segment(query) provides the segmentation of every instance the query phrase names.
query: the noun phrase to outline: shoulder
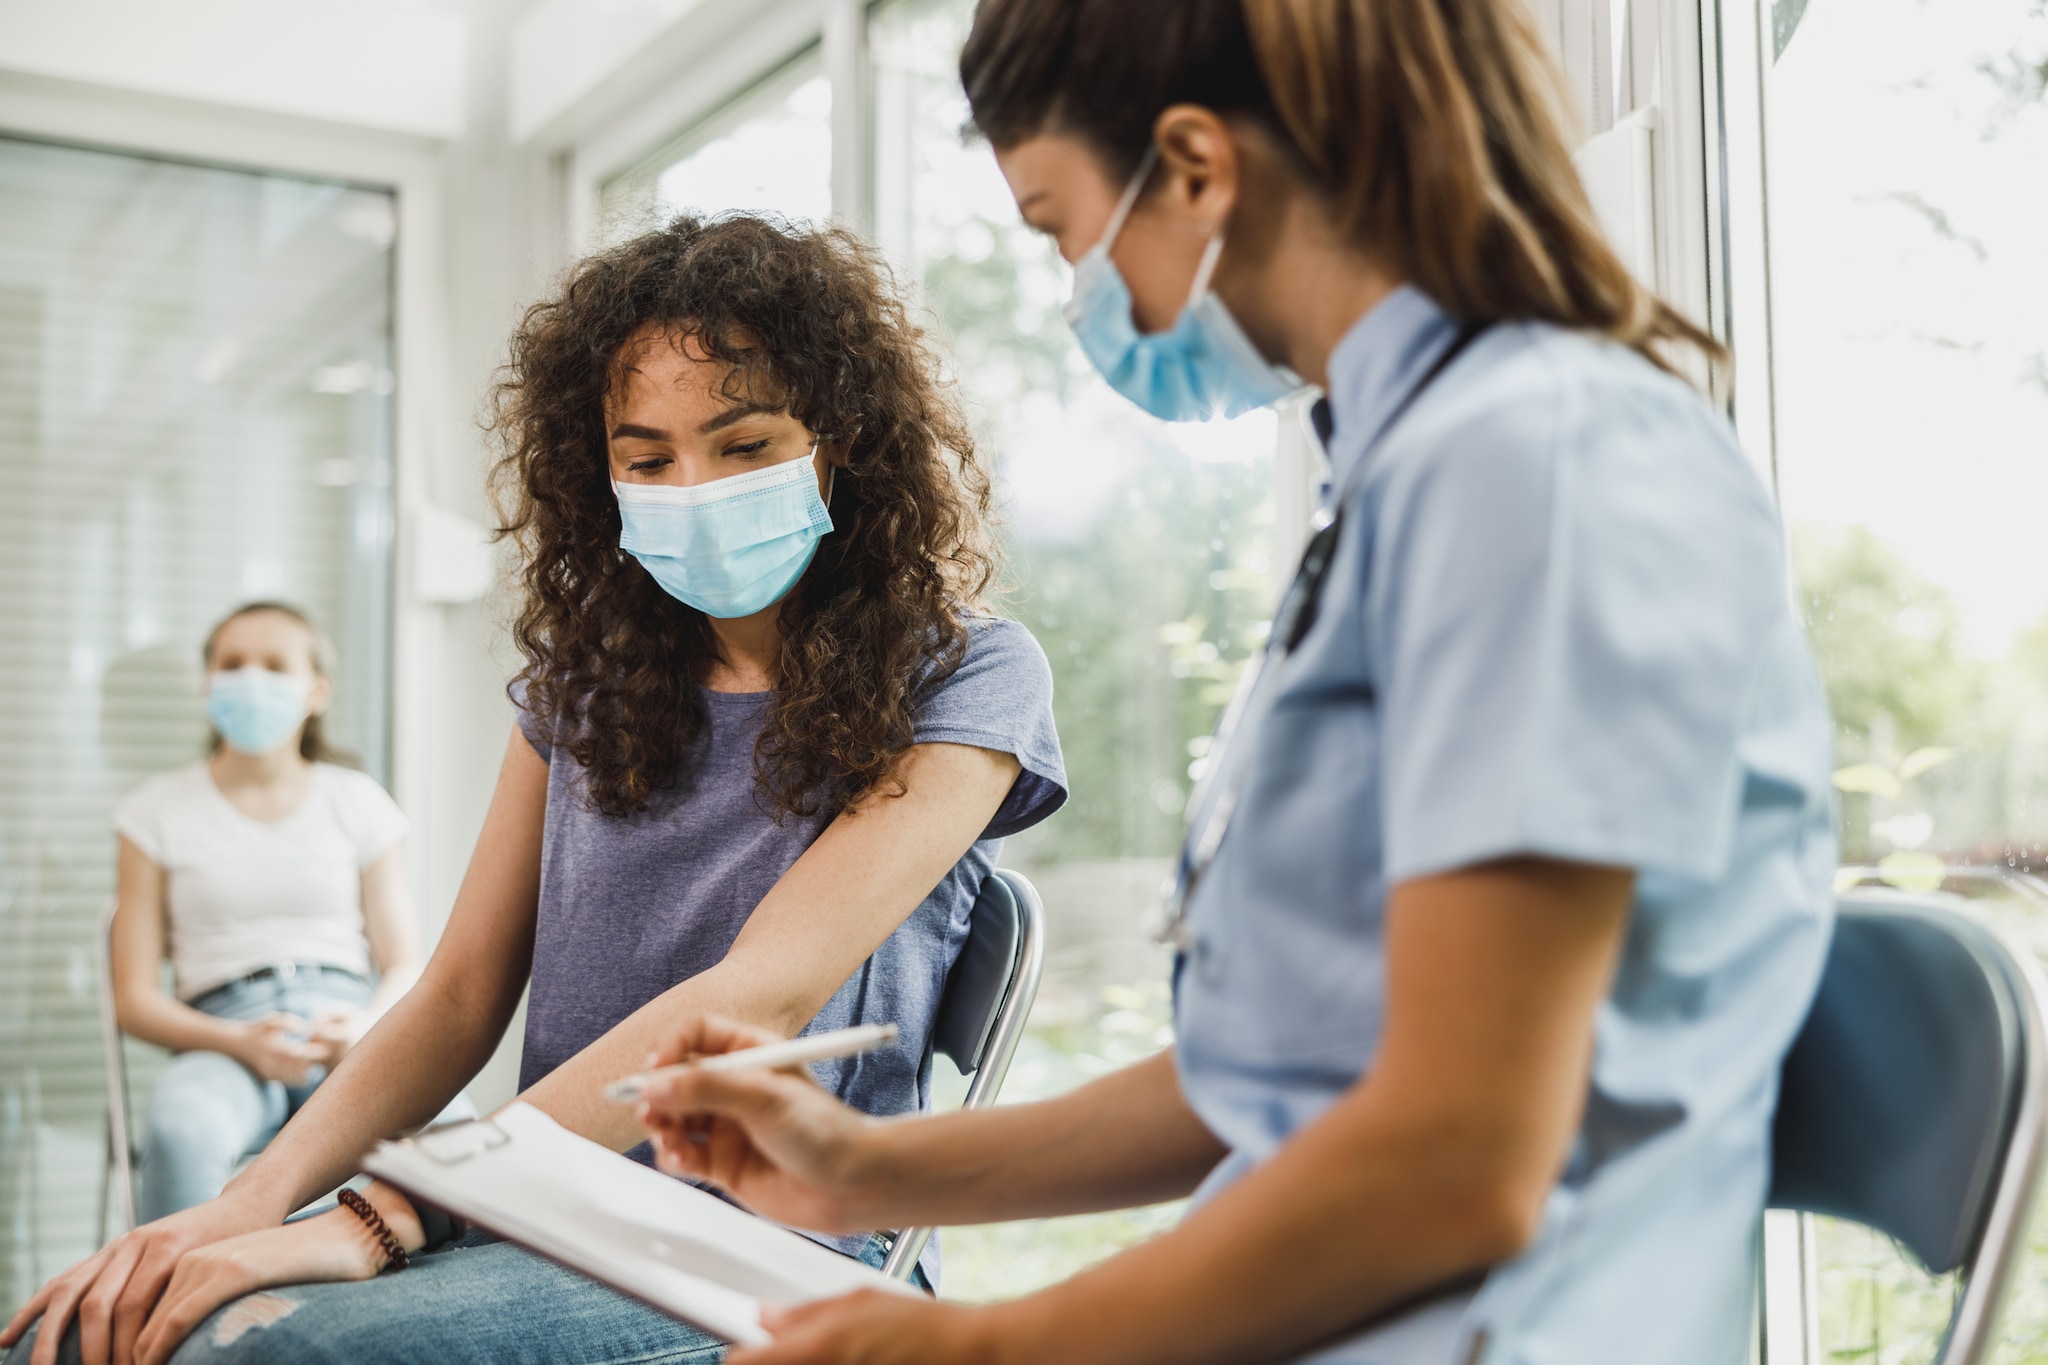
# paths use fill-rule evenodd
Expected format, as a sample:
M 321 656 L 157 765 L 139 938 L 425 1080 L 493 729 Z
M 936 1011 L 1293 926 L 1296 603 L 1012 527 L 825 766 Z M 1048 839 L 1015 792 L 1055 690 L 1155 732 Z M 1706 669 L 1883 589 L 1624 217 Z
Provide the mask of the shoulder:
M 1412 464 L 1422 457 L 1442 467 L 1528 465 L 1547 473 L 1593 457 L 1609 463 L 1611 472 L 1635 479 L 1653 479 L 1664 489 L 1718 487 L 1736 506 L 1768 511 L 1769 497 L 1722 415 L 1687 383 L 1617 343 L 1545 324 L 1523 323 L 1492 328 L 1417 409 L 1411 429 L 1390 445 Z
M 1416 407 L 1407 428 L 1393 437 L 1371 482 L 1381 491 L 1381 518 L 1409 527 L 1460 523 L 1475 506 L 1512 506 L 1527 516 L 1542 512 L 1541 539 L 1556 550 L 1569 550 L 1572 536 L 1588 532 L 1625 541 L 1645 536 L 1669 537 L 1704 557 L 1754 565 L 1761 549 L 1769 578 L 1777 576 L 1779 522 L 1770 494 L 1720 413 L 1686 383 L 1618 344 L 1545 324 L 1525 323 L 1493 327 Z
M 203 759 L 146 779 L 117 803 L 111 822 L 116 832 L 125 837 L 153 861 L 164 862 L 176 841 L 170 832 L 181 816 L 188 821 L 209 808 L 202 803 L 205 793 L 201 784 L 211 784 Z
M 530 679 L 523 673 L 507 683 L 506 693 L 514 708 L 515 723 L 523 736 L 544 761 L 552 761 L 558 727 L 553 719 L 544 720 L 535 714 L 530 703 Z
M 1029 629 L 1017 621 L 982 612 L 967 615 L 964 620 L 968 635 L 967 658 L 987 665 L 1050 672 L 1041 646 Z
M 1053 711 L 1053 676 L 1045 653 L 1029 630 L 1017 622 L 982 612 L 966 614 L 967 644 L 958 668 L 929 688 L 919 705 L 915 726 L 915 742 L 947 742 L 968 744 L 1014 755 L 1023 771 L 982 837 L 1000 838 L 1031 826 L 1057 810 L 1066 800 L 1066 774 Z
M 336 826 L 356 847 L 359 864 L 366 868 L 393 847 L 407 834 L 410 823 L 386 789 L 369 773 L 328 763 L 315 763 L 313 777 Z
M 925 698 L 926 705 L 950 694 L 972 691 L 984 694 L 998 690 L 1012 691 L 1020 702 L 1042 697 L 1049 706 L 1052 678 L 1050 666 L 1041 646 L 1029 630 L 1016 621 L 978 611 L 963 618 L 967 639 L 958 667 L 938 680 Z
M 117 826 L 136 819 L 158 817 L 163 813 L 181 808 L 190 798 L 198 782 L 211 780 L 206 775 L 204 761 L 200 760 L 153 776 L 140 783 L 118 802 L 115 809 L 115 822 Z
M 918 701 L 916 731 L 919 740 L 952 738 L 1039 757 L 1049 768 L 1058 766 L 1056 734 L 1053 721 L 1053 677 L 1047 658 L 1032 633 L 1018 622 L 977 611 L 964 617 L 967 634 L 966 649 L 957 667 L 927 687 Z

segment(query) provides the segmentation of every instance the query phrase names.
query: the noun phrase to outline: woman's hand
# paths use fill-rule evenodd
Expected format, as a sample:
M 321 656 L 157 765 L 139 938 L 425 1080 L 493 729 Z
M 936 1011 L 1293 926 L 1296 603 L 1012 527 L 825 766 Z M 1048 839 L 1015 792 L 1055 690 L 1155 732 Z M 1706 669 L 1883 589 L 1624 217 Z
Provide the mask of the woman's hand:
M 872 1290 L 785 1310 L 763 1309 L 762 1323 L 775 1339 L 766 1346 L 733 1350 L 726 1365 L 964 1365 L 992 1365 L 1000 1359 L 1003 1341 L 994 1310 L 959 1306 Z
M 153 1222 L 114 1239 L 94 1255 L 54 1277 L 24 1305 L 0 1334 L 0 1350 L 13 1345 L 37 1318 L 43 1319 L 31 1365 L 55 1365 L 59 1345 L 74 1318 L 78 1321 L 83 1365 L 128 1365 L 137 1338 L 181 1259 L 194 1249 L 276 1225 L 279 1216 L 259 1204 L 229 1194 Z
M 312 1021 L 311 1041 L 321 1052 L 321 1062 L 331 1070 L 364 1035 L 372 1021 L 368 1011 L 348 1008 L 339 1008 L 323 1012 Z
M 184 1254 L 135 1344 L 135 1365 L 161 1365 L 215 1310 L 242 1296 L 276 1285 L 370 1279 L 383 1270 L 388 1255 L 362 1219 L 344 1208 L 326 1214 L 208 1244 Z
M 665 1171 L 716 1185 L 753 1210 L 787 1224 L 822 1231 L 853 1231 L 881 1225 L 888 1191 L 880 1173 L 881 1124 L 825 1093 L 802 1067 L 785 1070 L 688 1071 L 652 1080 L 645 1091 L 640 1117 L 653 1138 L 658 1166 Z M 779 1041 L 778 1035 L 714 1016 L 703 1016 L 684 1023 L 650 1062 L 659 1066 Z
M 241 1026 L 233 1056 L 261 1079 L 295 1086 L 304 1083 L 312 1066 L 328 1062 L 327 1045 L 309 1038 L 313 1026 L 301 1016 L 277 1012 L 264 1019 L 249 1021 Z

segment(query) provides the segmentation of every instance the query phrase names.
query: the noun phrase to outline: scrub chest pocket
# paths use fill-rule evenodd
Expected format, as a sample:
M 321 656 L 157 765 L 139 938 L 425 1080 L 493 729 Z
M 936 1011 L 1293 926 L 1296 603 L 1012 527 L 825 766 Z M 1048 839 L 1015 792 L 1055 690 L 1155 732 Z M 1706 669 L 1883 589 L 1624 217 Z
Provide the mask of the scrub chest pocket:
M 1378 1038 L 1380 1015 L 1381 832 L 1371 813 L 1379 809 L 1380 715 L 1365 683 L 1340 691 L 1287 688 L 1281 663 L 1260 689 L 1278 695 L 1252 701 L 1241 744 L 1251 760 L 1242 780 L 1242 804 L 1261 813 L 1257 825 L 1236 829 L 1195 895 L 1189 916 L 1193 941 L 1180 975 L 1185 1026 L 1205 1035 L 1206 1049 L 1252 1061 L 1301 1061 L 1363 1066 Z

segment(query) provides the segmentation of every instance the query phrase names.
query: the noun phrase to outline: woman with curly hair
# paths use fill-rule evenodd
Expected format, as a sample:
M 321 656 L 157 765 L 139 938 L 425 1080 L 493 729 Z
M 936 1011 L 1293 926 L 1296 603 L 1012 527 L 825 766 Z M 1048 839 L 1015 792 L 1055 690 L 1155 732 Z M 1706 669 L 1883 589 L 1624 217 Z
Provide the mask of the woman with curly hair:
M 43 1289 L 8 1330 L 44 1319 L 32 1359 L 143 1360 L 700 1361 L 719 1357 L 719 1342 L 504 1242 L 455 1230 L 380 1183 L 363 1193 L 414 1259 L 406 1274 L 377 1276 L 387 1257 L 362 1216 L 343 1208 L 284 1225 L 285 1215 L 348 1178 L 373 1141 L 428 1121 L 489 1059 L 530 982 L 520 1097 L 573 1131 L 625 1152 L 645 1137 L 631 1111 L 602 1097 L 686 1017 L 715 1010 L 784 1036 L 877 1021 L 902 1027 L 892 1048 L 821 1068 L 837 1096 L 876 1116 L 917 1111 L 928 1099 L 927 1040 L 942 988 L 1001 838 L 1048 816 L 1065 798 L 1046 662 L 1029 633 L 978 606 L 998 567 L 985 534 L 991 483 L 936 362 L 872 254 L 848 234 L 732 216 L 683 219 L 581 263 L 556 295 L 528 310 L 496 397 L 505 528 L 524 552 L 516 724 L 467 877 L 425 973 L 258 1159 L 215 1200 L 127 1234 Z M 879 1265 L 880 1238 L 819 1237 Z

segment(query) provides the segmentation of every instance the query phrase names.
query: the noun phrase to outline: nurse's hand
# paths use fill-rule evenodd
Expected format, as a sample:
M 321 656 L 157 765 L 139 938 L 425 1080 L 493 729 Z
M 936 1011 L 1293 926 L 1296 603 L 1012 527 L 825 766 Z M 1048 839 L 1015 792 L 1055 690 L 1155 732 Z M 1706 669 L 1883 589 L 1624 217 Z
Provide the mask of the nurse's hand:
M 887 1225 L 889 1192 L 881 1161 L 884 1124 L 840 1102 L 819 1087 L 803 1067 L 784 1070 L 684 1071 L 649 1082 L 639 1115 L 652 1137 L 658 1166 L 669 1173 L 717 1185 L 752 1210 L 783 1223 L 822 1232 L 851 1232 Z M 714 1015 L 687 1021 L 651 1060 L 658 1067 L 784 1040 L 778 1035 Z
M 726 1365 L 956 1365 L 960 1362 L 994 1362 L 1002 1358 L 996 1310 L 959 1306 L 878 1291 L 867 1291 L 786 1310 L 763 1309 L 762 1322 L 774 1339 L 766 1346 L 733 1350 Z

